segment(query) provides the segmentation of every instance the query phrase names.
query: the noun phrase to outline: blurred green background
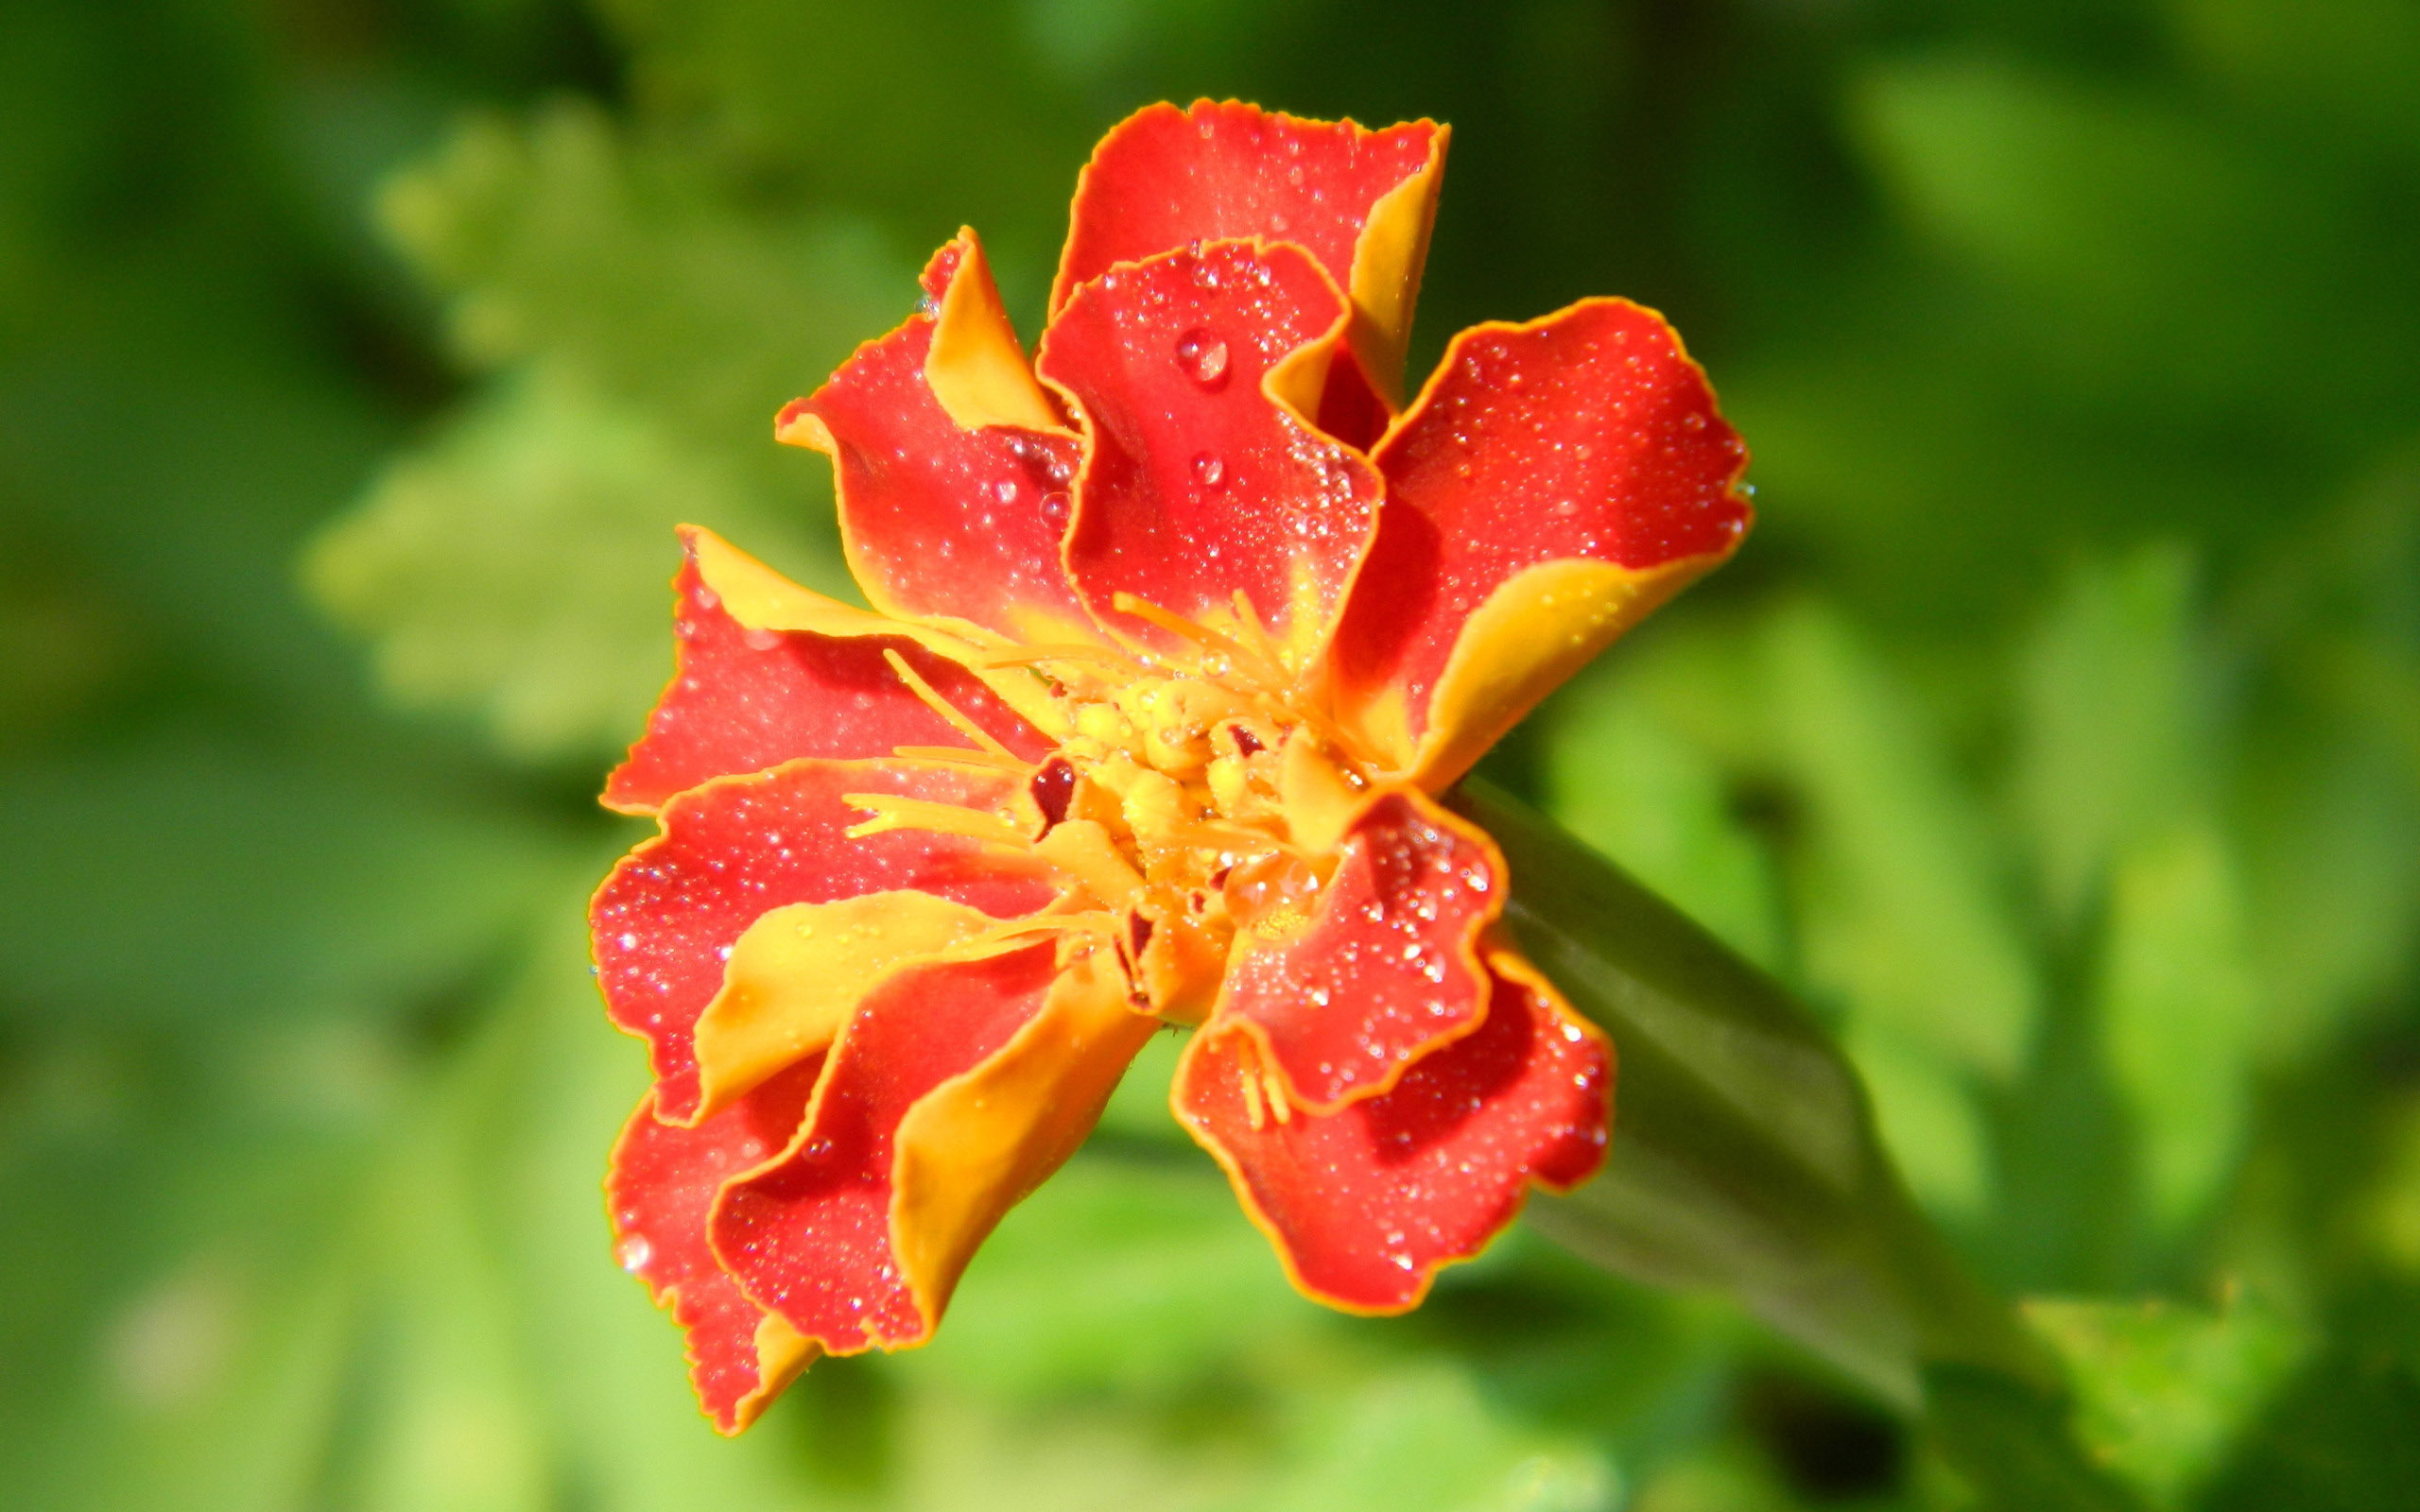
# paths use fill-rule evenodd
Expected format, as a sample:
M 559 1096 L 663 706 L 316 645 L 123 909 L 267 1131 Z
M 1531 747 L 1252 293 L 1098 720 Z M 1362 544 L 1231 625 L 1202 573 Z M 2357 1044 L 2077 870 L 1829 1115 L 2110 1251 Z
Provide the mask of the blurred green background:
M 1762 524 L 1736 563 L 1634 636 L 1517 732 L 1490 768 L 1804 993 L 1856 1057 L 1908 1181 L 1981 1274 L 2026 1303 L 2074 1375 L 2076 1430 L 2108 1476 L 2094 1506 L 2408 1509 L 2420 1490 L 2420 6 L 2390 0 L 1016 0 L 993 7 L 767 0 L 9 0 L 0 19 L 0 769 L 9 817 L 0 911 L 0 1500 L 25 1509 L 1351 1508 L 1703 1512 L 2020 1504 L 1720 1298 L 1644 1291 L 1517 1230 L 1405 1320 L 1344 1320 L 1295 1300 L 1214 1170 L 1168 1124 L 1148 1061 L 1091 1146 L 980 1254 L 936 1344 L 918 1354 L 819 1366 L 742 1442 L 716 1441 L 689 1404 L 675 1333 L 611 1263 L 596 1188 L 607 1141 L 644 1083 L 640 1047 L 606 1028 L 584 967 L 581 900 L 634 827 L 590 799 L 667 670 L 672 522 L 706 522 L 815 585 L 840 589 L 822 461 L 769 443 L 769 414 L 910 306 L 919 259 L 964 220 L 979 226 L 1030 336 L 1077 170 L 1097 133 L 1140 102 L 1209 94 L 1376 123 L 1430 113 L 1458 129 L 1419 337 L 1617 291 L 1673 318 L 1754 449 Z

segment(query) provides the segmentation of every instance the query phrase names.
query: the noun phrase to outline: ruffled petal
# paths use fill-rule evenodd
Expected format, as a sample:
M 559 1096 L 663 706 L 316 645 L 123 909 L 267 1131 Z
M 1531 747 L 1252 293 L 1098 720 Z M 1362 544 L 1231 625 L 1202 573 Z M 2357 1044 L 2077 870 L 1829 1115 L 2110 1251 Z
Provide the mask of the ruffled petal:
M 1066 244 L 1050 302 L 1055 314 L 1072 300 L 1078 288 L 1122 262 L 1135 262 L 1194 243 L 1250 238 L 1292 242 L 1305 249 L 1349 294 L 1356 311 L 1351 345 L 1381 395 L 1398 396 L 1402 357 L 1424 265 L 1449 132 L 1426 119 L 1373 131 L 1353 123 L 1306 120 L 1240 103 L 1204 100 L 1184 111 L 1167 103 L 1149 106 L 1114 128 L 1100 142 L 1079 180 Z
M 1747 463 L 1744 445 L 1720 417 L 1703 375 L 1659 316 L 1624 301 L 1599 299 L 1522 326 L 1488 324 L 1459 334 L 1421 395 L 1374 452 L 1389 490 L 1380 528 L 1331 651 L 1337 696 L 1347 719 L 1401 771 L 1433 791 L 1450 782 L 1534 703 L 1631 624 L 1732 552 L 1752 517 L 1737 484 Z
M 1224 1166 L 1247 1213 L 1270 1235 L 1291 1280 L 1309 1297 L 1350 1312 L 1392 1314 L 1418 1305 L 1440 1266 L 1476 1255 L 1517 1212 L 1530 1183 L 1563 1191 L 1592 1176 L 1603 1158 L 1610 1114 L 1612 1047 L 1515 954 L 1493 953 L 1488 1015 L 1478 1029 L 1419 1060 L 1392 1091 L 1324 1115 L 1277 1107 L 1266 1098 L 1266 1074 L 1250 1035 L 1205 1029 L 1197 1035 L 1181 1064 L 1171 1102 L 1179 1119 Z
M 740 555 L 702 530 L 683 530 L 683 564 L 675 578 L 676 669 L 639 741 L 607 781 L 603 801 L 624 812 L 651 813 L 672 795 L 719 776 L 760 771 L 800 757 L 852 759 L 889 756 L 899 746 L 965 746 L 966 738 L 900 679 L 886 657 L 897 654 L 943 699 L 1022 757 L 1039 760 L 1050 744 L 963 665 L 900 632 L 903 627 L 832 603 L 833 620 L 856 619 L 849 630 L 889 629 L 894 633 L 833 634 L 756 627 L 735 619 L 706 573 L 710 562 L 727 581 Z
M 1057 942 L 1046 942 L 970 959 L 939 959 L 892 976 L 863 1002 L 838 1043 L 805 1125 L 781 1161 L 729 1186 L 711 1223 L 715 1248 L 752 1297 L 830 1354 L 913 1346 L 928 1338 L 969 1256 L 1004 1212 L 1059 1165 L 1089 1131 L 1119 1074 L 1157 1025 L 1126 1006 L 1120 976 L 1100 954 L 1060 966 Z
M 783 408 L 775 423 L 779 439 L 824 452 L 833 458 L 843 541 L 853 573 L 873 606 L 889 615 L 977 627 L 1027 643 L 1098 640 L 1064 578 L 1060 551 L 1080 446 L 1027 368 L 972 232 L 964 232 L 934 256 L 924 277 L 933 313 L 919 313 L 889 335 L 866 344 L 818 391 Z
M 1078 289 L 1044 337 L 1038 369 L 1080 409 L 1090 439 L 1066 559 L 1079 591 L 1096 616 L 1144 644 L 1170 645 L 1166 632 L 1116 607 L 1121 593 L 1196 622 L 1234 625 L 1238 592 L 1288 656 L 1306 658 L 1325 640 L 1343 591 L 1371 537 L 1380 485 L 1362 455 L 1316 432 L 1305 420 L 1346 318 L 1338 288 L 1306 254 L 1292 246 L 1221 242 L 1120 267 Z
M 614 1147 L 607 1180 L 608 1207 L 620 1260 L 684 1331 L 693 1383 L 701 1405 L 719 1432 L 730 1435 L 747 1427 L 818 1351 L 810 1342 L 751 1300 L 715 1257 L 707 1233 L 713 1203 L 726 1180 L 757 1166 L 788 1144 L 801 1122 L 822 1061 L 818 1056 L 792 1067 L 726 1110 L 692 1129 L 655 1119 L 652 1094 L 643 1101 Z
M 1245 933 L 1235 953 L 1212 1024 L 1254 1036 L 1290 1104 L 1320 1112 L 1388 1091 L 1421 1057 L 1478 1027 L 1487 1013 L 1488 975 L 1478 949 L 1481 936 L 1502 912 L 1504 866 L 1491 839 L 1409 789 L 1381 795 L 1350 823 L 1337 852 L 1338 867 L 1305 927 L 1272 937 Z
M 726 967 L 750 927 L 773 909 L 898 890 L 925 892 L 999 919 L 1022 918 L 1048 904 L 1058 892 L 1049 873 L 1030 856 L 975 838 L 906 827 L 849 837 L 869 819 L 859 795 L 887 795 L 1009 816 L 1004 823 L 1028 830 L 1039 826 L 1020 782 L 1006 773 L 899 761 L 834 762 L 809 759 L 751 776 L 718 780 L 672 798 L 658 817 L 664 833 L 635 849 L 611 873 L 592 902 L 593 944 L 609 1013 L 619 1027 L 649 1040 L 660 1117 L 692 1122 L 703 1108 L 695 1033 L 700 1016 L 725 987 Z

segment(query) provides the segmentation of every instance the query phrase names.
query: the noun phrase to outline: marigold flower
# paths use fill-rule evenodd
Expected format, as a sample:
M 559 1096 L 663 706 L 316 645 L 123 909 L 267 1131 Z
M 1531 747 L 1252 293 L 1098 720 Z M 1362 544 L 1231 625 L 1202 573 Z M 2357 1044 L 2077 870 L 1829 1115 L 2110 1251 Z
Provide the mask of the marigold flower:
M 1534 321 L 1465 330 L 1407 405 L 1400 372 L 1448 133 L 1426 120 L 1375 131 L 1210 102 L 1147 109 L 1112 130 L 1083 172 L 1038 355 L 1027 362 L 971 230 L 930 260 L 922 308 L 777 417 L 776 436 L 833 458 L 844 549 L 872 612 L 803 591 L 706 531 L 689 527 L 677 589 L 678 672 L 604 799 L 662 825 L 609 876 L 593 905 L 596 963 L 614 1021 L 649 1042 L 656 1082 L 614 1150 L 608 1196 L 624 1260 L 685 1329 L 700 1400 L 724 1432 L 743 1428 L 812 1356 L 911 1347 L 929 1337 L 975 1246 L 1083 1139 L 1132 1057 L 1160 1026 L 1193 1025 L 1171 1101 L 1306 1295 L 1355 1313 L 1399 1313 L 1512 1219 L 1530 1183 L 1564 1190 L 1595 1172 L 1607 1143 L 1612 1052 L 1498 929 L 1510 877 L 1491 838 L 1435 800 L 1500 733 L 1620 630 L 1729 554 L 1747 526 L 1742 447 L 1669 327 L 1634 303 L 1593 298 Z

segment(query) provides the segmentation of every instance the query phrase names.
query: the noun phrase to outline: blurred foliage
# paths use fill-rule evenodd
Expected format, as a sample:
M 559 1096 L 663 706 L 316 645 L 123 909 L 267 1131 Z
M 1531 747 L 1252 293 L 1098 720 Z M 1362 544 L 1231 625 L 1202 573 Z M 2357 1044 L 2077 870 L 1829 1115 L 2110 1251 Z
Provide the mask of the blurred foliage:
M 1201 1508 L 2401 1507 L 2420 1467 L 2420 21 L 2405 0 L 1510 0 L 1502 5 L 1031 0 L 1004 5 L 577 0 L 20 0 L 0 30 L 0 767 L 19 803 L 0 919 L 0 1484 L 26 1508 L 1198 1507 Z M 1820 1006 L 1859 1064 L 1908 1182 L 1985 1276 L 2018 1294 L 2070 1371 L 2091 1473 L 2035 1459 L 2024 1423 L 1946 1377 L 1929 1428 L 1910 1428 L 1718 1301 L 1618 1283 L 1518 1230 L 1406 1320 L 1351 1321 L 1300 1302 L 1139 1071 L 1091 1147 L 1001 1229 L 928 1350 L 820 1367 L 745 1441 L 717 1442 L 688 1405 L 675 1335 L 609 1263 L 595 1182 L 643 1070 L 596 1013 L 577 935 L 581 892 L 631 831 L 586 799 L 668 668 L 669 524 L 697 518 L 816 585 L 843 590 L 820 460 L 769 443 L 770 412 L 905 312 L 923 251 L 971 220 L 1030 334 L 1076 171 L 1097 132 L 1140 101 L 1201 93 L 1380 121 L 1431 113 L 1459 130 L 1419 338 L 1610 290 L 1662 306 L 1689 336 L 1754 448 L 1763 523 L 1738 562 L 1636 634 L 1515 735 L 1491 767 Z

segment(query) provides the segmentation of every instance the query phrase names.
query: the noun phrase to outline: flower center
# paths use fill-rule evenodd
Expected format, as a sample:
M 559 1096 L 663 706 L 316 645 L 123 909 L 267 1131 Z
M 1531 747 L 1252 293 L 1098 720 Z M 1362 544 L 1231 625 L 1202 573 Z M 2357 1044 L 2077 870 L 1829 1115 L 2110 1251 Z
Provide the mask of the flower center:
M 858 829 L 939 828 L 1028 849 L 1063 873 L 1069 885 L 1063 907 L 1033 924 L 1107 938 L 1117 952 L 1137 1005 L 1176 1022 L 1197 1023 L 1208 1015 L 1238 933 L 1279 937 L 1300 930 L 1334 868 L 1333 850 L 1346 816 L 1371 781 L 1371 767 L 1320 713 L 1240 595 L 1231 628 L 1209 629 L 1122 593 L 1115 607 L 1163 627 L 1185 644 L 1175 653 L 1127 656 L 1096 646 L 1034 646 L 991 659 L 993 667 L 1028 666 L 1049 686 L 1062 718 L 1059 745 L 1037 767 L 1018 761 L 898 662 L 903 678 L 983 750 L 903 748 L 902 755 L 982 762 L 1024 772 L 1039 826 L 1026 833 L 999 814 L 910 812 L 910 800 L 866 796 L 880 816 Z

